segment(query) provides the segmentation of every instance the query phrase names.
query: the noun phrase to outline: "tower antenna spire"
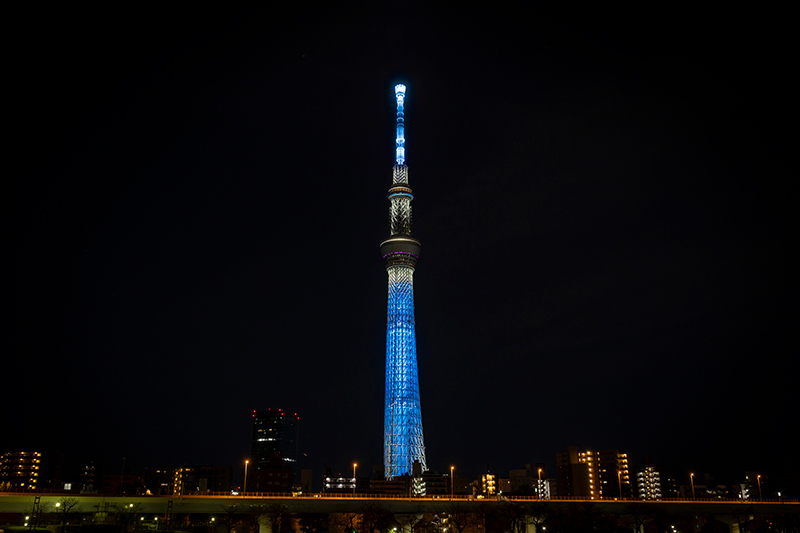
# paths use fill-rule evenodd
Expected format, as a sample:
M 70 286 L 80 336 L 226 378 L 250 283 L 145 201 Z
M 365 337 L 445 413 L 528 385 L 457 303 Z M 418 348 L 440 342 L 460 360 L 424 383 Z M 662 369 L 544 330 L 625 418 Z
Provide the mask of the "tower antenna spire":
M 396 145 L 396 165 L 405 165 L 405 152 L 404 121 L 404 104 L 406 88 L 405 84 L 397 84 L 395 87 L 395 94 L 397 106 Z
M 405 474 L 411 475 L 415 470 L 415 463 L 422 472 L 427 469 L 422 427 L 416 350 L 413 287 L 413 275 L 421 247 L 420 242 L 411 236 L 411 203 L 413 195 L 408 183 L 408 169 L 405 163 L 404 109 L 406 86 L 399 84 L 394 87 L 397 106 L 396 141 L 396 163 L 393 168 L 393 181 L 388 193 L 390 204 L 390 237 L 381 244 L 381 250 L 388 276 L 384 446 L 384 464 L 386 480 Z

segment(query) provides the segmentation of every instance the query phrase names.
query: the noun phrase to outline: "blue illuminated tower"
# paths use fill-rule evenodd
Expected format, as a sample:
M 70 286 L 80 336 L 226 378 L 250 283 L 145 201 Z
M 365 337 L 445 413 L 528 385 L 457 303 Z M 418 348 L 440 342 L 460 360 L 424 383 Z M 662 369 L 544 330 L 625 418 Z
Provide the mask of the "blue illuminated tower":
M 393 168 L 393 181 L 388 193 L 390 204 L 390 238 L 384 241 L 380 247 L 388 274 L 388 299 L 387 322 L 384 445 L 384 462 L 386 479 L 392 479 L 396 476 L 411 473 L 414 461 L 420 462 L 423 471 L 427 469 L 422 427 L 416 352 L 413 290 L 413 275 L 420 250 L 420 242 L 411 237 L 411 211 L 412 191 L 408 184 L 408 170 L 405 163 L 404 112 L 405 86 L 400 84 L 395 87 L 397 106 L 396 147 L 396 163 Z

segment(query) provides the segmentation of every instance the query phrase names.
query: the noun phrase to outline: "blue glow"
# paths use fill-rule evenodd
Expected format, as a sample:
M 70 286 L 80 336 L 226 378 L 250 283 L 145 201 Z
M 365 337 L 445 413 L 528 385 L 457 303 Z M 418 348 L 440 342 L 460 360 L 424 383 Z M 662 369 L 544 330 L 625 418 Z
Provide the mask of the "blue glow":
M 386 357 L 384 453 L 385 478 L 391 479 L 404 474 L 412 474 L 415 460 L 420 463 L 423 471 L 427 470 L 421 416 L 416 348 L 413 293 L 413 275 L 416 256 L 413 252 L 419 246 L 415 248 L 403 249 L 385 254 L 388 276 L 388 295 Z M 411 209 L 412 191 L 407 185 L 407 168 L 405 164 L 404 111 L 405 85 L 399 84 L 394 88 L 397 101 L 396 154 L 397 164 L 394 168 L 393 186 L 389 191 L 390 205 L 390 229 L 392 235 L 411 235 Z
M 388 269 L 389 281 L 387 324 L 385 432 L 384 454 L 385 477 L 392 480 L 395 476 L 412 473 L 413 463 L 418 460 L 425 471 L 426 465 L 421 416 L 416 351 L 413 293 L 413 268 L 405 266 L 396 266 Z
M 397 118 L 396 141 L 396 163 L 402 166 L 405 162 L 405 152 L 404 145 L 405 141 L 404 136 L 404 97 L 405 99 L 406 86 L 402 84 L 395 85 L 395 93 L 397 105 Z
M 413 199 L 413 195 L 407 192 L 396 192 L 398 193 L 393 193 L 387 196 L 390 198 L 390 199 L 394 197 L 400 196 L 407 197 Z

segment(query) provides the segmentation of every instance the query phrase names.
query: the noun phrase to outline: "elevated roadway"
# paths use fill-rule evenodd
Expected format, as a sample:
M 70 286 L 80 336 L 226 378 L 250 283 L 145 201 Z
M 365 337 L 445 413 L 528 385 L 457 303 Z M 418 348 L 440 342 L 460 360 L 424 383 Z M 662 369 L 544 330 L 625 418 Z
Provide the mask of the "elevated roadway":
M 567 510 L 577 505 L 591 503 L 598 512 L 621 514 L 629 512 L 631 504 L 657 509 L 661 512 L 678 514 L 697 513 L 720 515 L 759 514 L 800 514 L 800 502 L 785 500 L 748 500 L 744 501 L 726 500 L 666 500 L 650 502 L 635 500 L 591 500 L 569 499 L 541 500 L 528 498 L 486 499 L 458 496 L 452 499 L 446 496 L 418 498 L 381 495 L 292 495 L 263 493 L 240 495 L 222 494 L 218 495 L 148 496 L 112 496 L 44 493 L 0 493 L 0 514 L 28 513 L 32 508 L 35 497 L 40 496 L 40 505 L 46 505 L 50 513 L 63 497 L 76 498 L 78 502 L 77 513 L 111 512 L 134 504 L 138 513 L 159 516 L 168 514 L 179 515 L 197 513 L 222 514 L 233 505 L 244 513 L 250 506 L 270 506 L 278 503 L 289 513 L 357 513 L 369 506 L 379 506 L 393 513 L 478 512 L 482 509 L 499 508 L 509 502 L 532 509 L 545 503 L 551 509 Z

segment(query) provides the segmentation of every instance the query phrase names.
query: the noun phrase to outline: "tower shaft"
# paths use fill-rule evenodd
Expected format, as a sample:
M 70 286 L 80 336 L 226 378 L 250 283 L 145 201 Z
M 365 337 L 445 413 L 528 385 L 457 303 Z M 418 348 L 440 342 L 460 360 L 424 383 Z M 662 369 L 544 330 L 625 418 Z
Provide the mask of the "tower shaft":
M 399 84 L 395 89 L 397 109 L 396 163 L 393 170 L 393 181 L 388 193 L 390 204 L 390 238 L 380 244 L 388 275 L 388 288 L 385 401 L 384 452 L 385 477 L 390 480 L 399 475 L 412 474 L 414 462 L 419 462 L 423 471 L 427 468 L 422 427 L 416 351 L 413 288 L 413 276 L 420 249 L 420 242 L 411 237 L 411 203 L 413 195 L 408 183 L 408 170 L 405 163 L 404 112 L 405 86 Z

